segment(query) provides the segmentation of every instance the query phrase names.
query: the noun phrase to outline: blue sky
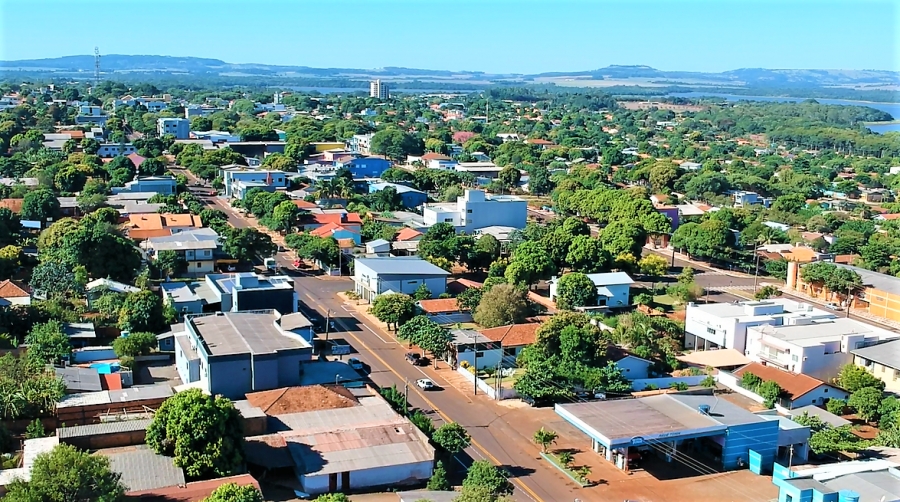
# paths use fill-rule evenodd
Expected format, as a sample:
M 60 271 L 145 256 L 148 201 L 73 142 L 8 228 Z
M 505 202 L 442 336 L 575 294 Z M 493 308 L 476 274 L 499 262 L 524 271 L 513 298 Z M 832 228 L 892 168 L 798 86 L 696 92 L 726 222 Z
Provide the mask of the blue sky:
M 362 68 L 393 66 L 438 69 L 528 73 L 595 69 L 612 64 L 643 64 L 666 70 L 720 71 L 748 67 L 781 68 L 900 69 L 900 3 L 893 0 L 755 0 L 540 0 L 155 0 L 0 0 L 0 59 L 31 59 L 90 53 L 98 45 L 102 54 L 145 54 L 218 58 L 228 62 Z

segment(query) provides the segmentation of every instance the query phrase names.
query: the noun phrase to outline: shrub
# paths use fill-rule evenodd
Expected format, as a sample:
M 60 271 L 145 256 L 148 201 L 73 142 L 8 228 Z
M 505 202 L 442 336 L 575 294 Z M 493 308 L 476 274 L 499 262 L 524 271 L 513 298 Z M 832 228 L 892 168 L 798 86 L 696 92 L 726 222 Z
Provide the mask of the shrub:
M 845 409 L 848 403 L 844 400 L 833 398 L 826 401 L 826 409 L 827 411 L 836 415 L 843 415 Z

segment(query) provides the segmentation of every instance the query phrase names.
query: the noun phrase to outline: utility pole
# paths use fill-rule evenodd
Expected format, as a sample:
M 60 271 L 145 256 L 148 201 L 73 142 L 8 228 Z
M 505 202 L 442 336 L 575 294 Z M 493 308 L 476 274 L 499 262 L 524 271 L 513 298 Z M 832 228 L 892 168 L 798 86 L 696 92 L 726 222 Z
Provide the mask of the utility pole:
M 477 374 L 478 373 L 477 364 L 478 357 L 477 336 L 473 336 L 474 342 L 474 366 L 473 364 L 474 372 L 473 387 L 474 395 L 477 395 L 477 390 L 478 388 L 477 383 L 478 379 Z
M 794 444 L 790 445 L 789 454 L 789 462 L 788 467 L 789 469 L 792 465 L 792 459 L 794 451 Z
M 325 332 L 325 340 L 327 346 L 329 339 L 330 315 L 330 310 L 326 310 Z
M 409 383 L 408 379 L 409 378 L 405 379 L 404 402 L 404 413 L 408 406 L 408 399 Z
M 850 311 L 852 302 L 851 298 L 851 294 L 853 286 L 851 284 L 849 287 L 848 285 L 847 302 L 846 317 L 849 318 L 850 316 Z
M 756 254 L 756 258 L 754 274 L 754 293 L 758 292 L 757 291 L 758 279 L 759 265 L 759 261 L 760 255 L 757 249 L 755 247 L 754 249 L 754 253 Z

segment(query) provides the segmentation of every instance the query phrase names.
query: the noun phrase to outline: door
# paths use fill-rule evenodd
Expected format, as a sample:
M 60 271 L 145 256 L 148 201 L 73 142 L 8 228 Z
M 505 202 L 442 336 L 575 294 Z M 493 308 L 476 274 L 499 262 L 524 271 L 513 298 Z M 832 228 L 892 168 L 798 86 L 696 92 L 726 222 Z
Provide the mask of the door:
M 341 475 L 341 490 L 344 491 L 349 491 L 350 489 L 350 472 L 348 471 L 346 472 L 342 472 Z
M 337 473 L 333 473 L 329 474 L 329 492 L 333 492 L 337 491 Z

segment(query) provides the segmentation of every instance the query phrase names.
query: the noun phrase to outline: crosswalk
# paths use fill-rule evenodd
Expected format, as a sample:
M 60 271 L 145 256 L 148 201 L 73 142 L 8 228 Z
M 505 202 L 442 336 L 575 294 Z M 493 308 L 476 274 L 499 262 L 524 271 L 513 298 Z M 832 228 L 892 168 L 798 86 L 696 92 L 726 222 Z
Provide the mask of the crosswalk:
M 713 291 L 752 291 L 756 288 L 752 285 L 734 285 L 732 286 L 706 286 L 705 289 Z

